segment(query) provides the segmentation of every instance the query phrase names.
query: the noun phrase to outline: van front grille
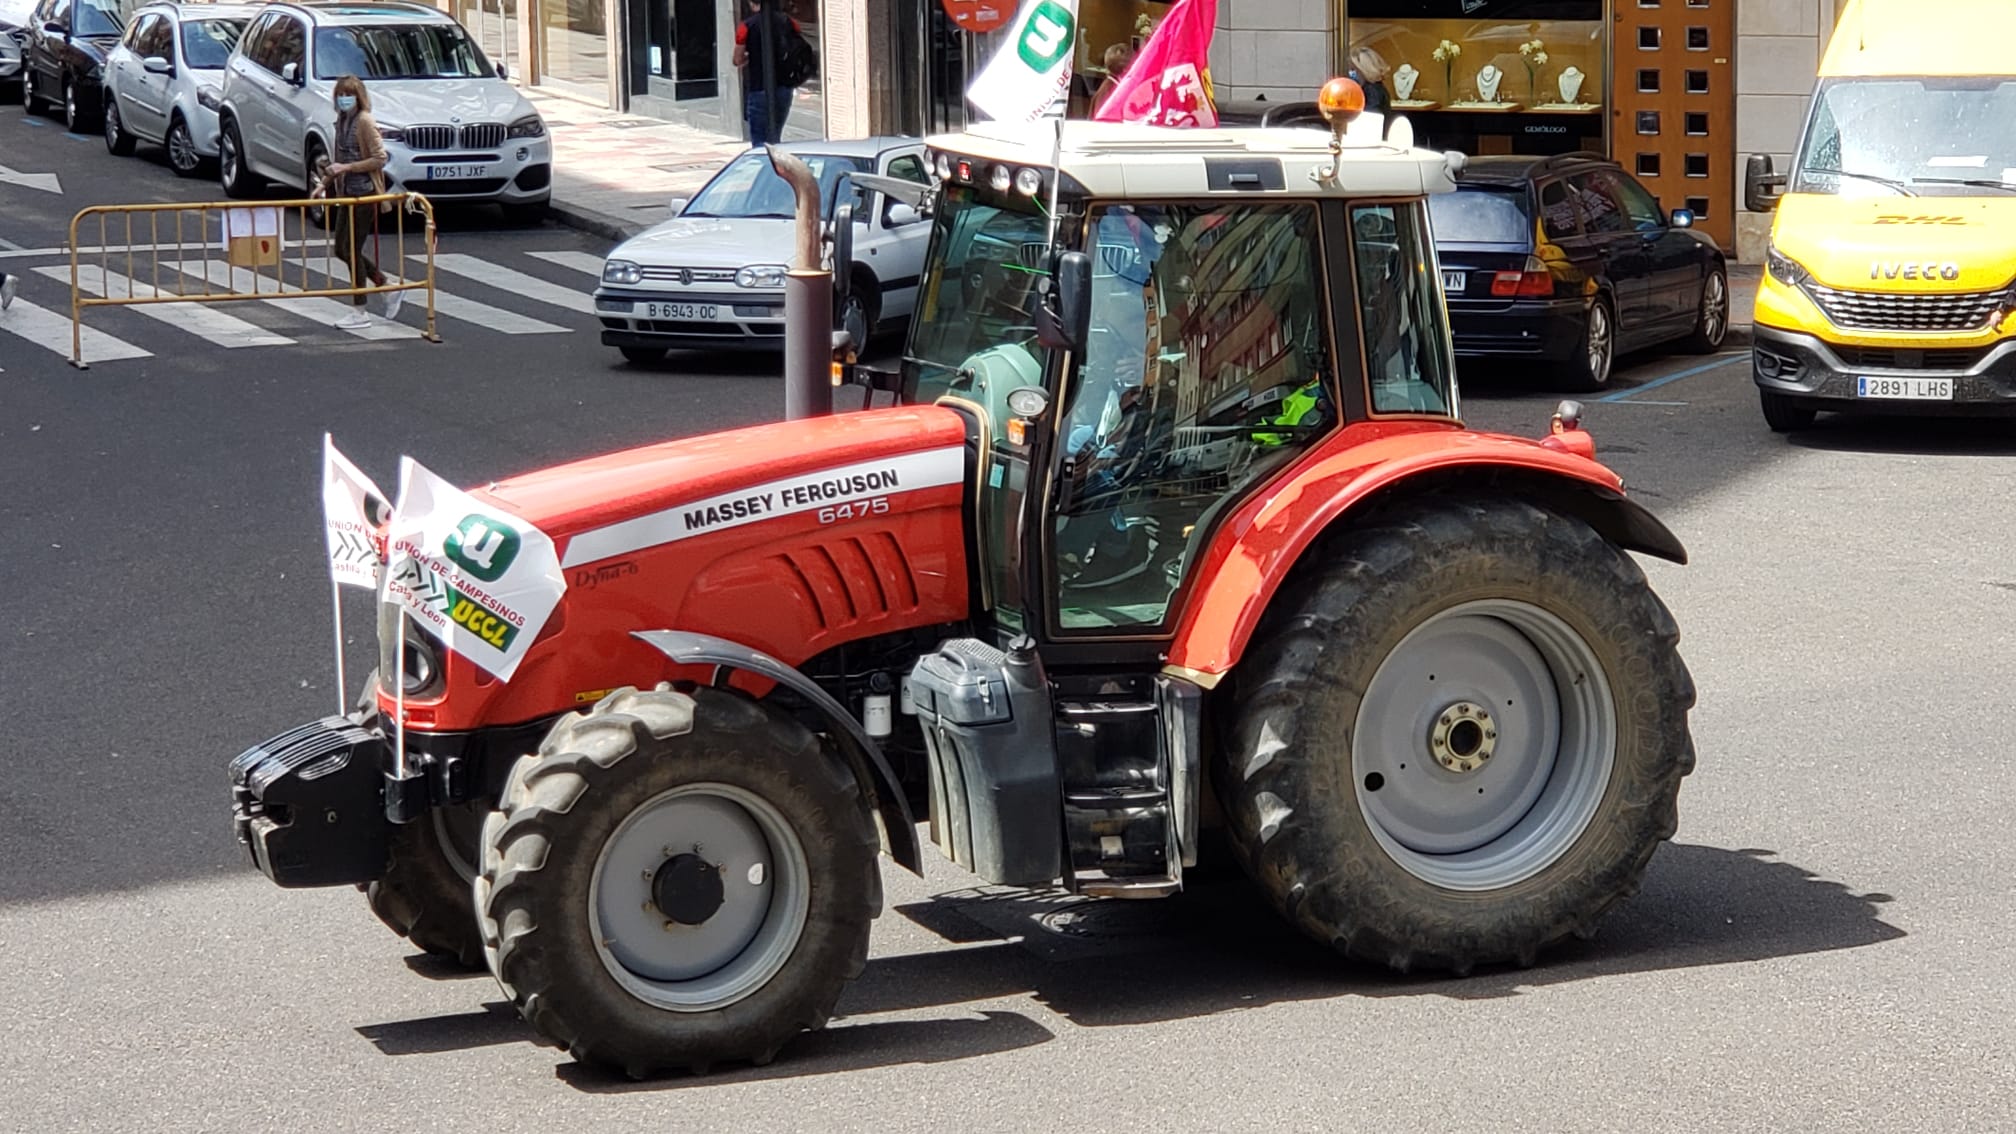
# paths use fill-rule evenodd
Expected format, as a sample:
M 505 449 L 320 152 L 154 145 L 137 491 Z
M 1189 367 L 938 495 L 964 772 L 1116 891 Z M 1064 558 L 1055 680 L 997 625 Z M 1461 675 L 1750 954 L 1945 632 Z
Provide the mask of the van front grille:
M 2001 309 L 2008 295 L 2007 291 L 1937 294 L 1907 294 L 1863 292 L 1831 288 L 1809 281 L 1805 287 L 1830 322 L 1845 329 L 1880 331 L 1966 331 L 1983 329 Z

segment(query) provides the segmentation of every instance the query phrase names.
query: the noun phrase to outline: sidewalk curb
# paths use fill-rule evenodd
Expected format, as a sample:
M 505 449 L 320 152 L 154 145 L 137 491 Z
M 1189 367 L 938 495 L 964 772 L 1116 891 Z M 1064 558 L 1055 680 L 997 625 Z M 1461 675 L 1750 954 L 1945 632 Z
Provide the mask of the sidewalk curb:
M 616 217 L 601 211 L 555 199 L 549 202 L 550 218 L 562 226 L 618 242 L 624 241 L 644 231 L 649 225 Z

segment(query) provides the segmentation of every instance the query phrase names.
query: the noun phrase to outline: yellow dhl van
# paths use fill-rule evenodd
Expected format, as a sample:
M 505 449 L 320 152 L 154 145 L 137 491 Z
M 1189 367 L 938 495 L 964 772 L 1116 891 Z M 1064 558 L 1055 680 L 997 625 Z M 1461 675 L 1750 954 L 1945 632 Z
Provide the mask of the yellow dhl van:
M 2007 34 L 2016 24 L 2013 0 L 1849 0 L 1841 10 L 1822 62 L 1808 118 L 1790 170 L 1779 174 L 1766 154 L 1750 157 L 1745 178 L 1746 208 L 1776 213 L 1754 311 L 1753 370 L 1765 419 L 1778 433 L 1805 428 L 1820 410 L 1969 413 L 2016 412 L 2016 63 Z

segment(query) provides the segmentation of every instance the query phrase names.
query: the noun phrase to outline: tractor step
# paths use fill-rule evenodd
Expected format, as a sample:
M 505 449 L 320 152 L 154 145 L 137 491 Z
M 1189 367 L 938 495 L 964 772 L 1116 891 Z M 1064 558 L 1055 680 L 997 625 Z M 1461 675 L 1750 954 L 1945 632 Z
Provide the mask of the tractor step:
M 1151 878 L 1104 878 L 1080 882 L 1079 892 L 1089 897 L 1123 899 L 1152 899 L 1172 896 L 1184 889 L 1180 877 L 1155 877 Z

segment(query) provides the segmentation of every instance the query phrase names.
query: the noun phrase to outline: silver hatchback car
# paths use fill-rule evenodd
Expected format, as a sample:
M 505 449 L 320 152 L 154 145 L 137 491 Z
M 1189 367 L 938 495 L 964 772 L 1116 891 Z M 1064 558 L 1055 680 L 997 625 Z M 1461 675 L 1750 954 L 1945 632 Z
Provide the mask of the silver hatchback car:
M 103 133 L 109 152 L 121 156 L 131 155 L 139 142 L 164 146 L 170 167 L 181 177 L 193 176 L 204 162 L 218 155 L 218 118 L 214 107 L 229 57 L 258 8 L 250 5 L 156 2 L 136 9 L 118 46 L 109 55 L 106 66 Z

